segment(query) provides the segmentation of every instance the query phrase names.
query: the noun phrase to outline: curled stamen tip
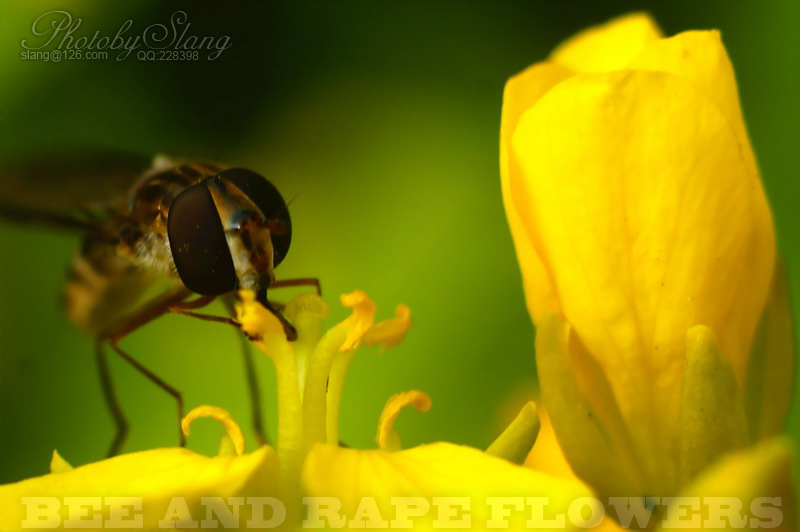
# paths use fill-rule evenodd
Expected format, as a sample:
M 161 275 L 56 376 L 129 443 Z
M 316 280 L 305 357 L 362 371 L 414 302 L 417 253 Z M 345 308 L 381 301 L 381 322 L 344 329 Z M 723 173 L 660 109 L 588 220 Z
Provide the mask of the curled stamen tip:
M 365 334 L 363 338 L 364 343 L 368 345 L 375 345 L 382 344 L 381 353 L 401 342 L 404 338 L 411 324 L 410 315 L 410 308 L 405 305 L 401 304 L 396 307 L 395 313 L 395 317 L 380 322 L 372 326 Z
M 321 297 L 313 293 L 305 293 L 294 298 L 286 305 L 285 312 L 286 316 L 293 321 L 297 320 L 300 316 L 304 315 L 321 320 L 326 318 L 329 313 L 329 307 Z
M 241 429 L 233 419 L 229 412 L 221 408 L 207 405 L 203 405 L 195 408 L 188 413 L 181 421 L 181 429 L 187 437 L 190 433 L 190 427 L 193 421 L 199 418 L 210 417 L 220 422 L 226 430 L 227 435 L 233 444 L 236 455 L 240 455 L 244 454 L 245 448 L 245 442 L 243 433 Z
M 376 441 L 381 449 L 391 451 L 396 451 L 401 449 L 402 447 L 399 435 L 394 428 L 394 424 L 401 410 L 408 406 L 412 406 L 419 412 L 426 412 L 431 409 L 432 403 L 431 398 L 425 393 L 418 390 L 412 390 L 392 396 L 387 402 L 379 419 L 378 430 Z
M 370 304 L 373 308 L 374 305 L 366 293 L 362 290 L 357 289 L 349 293 L 343 294 L 340 296 L 340 300 L 343 306 L 348 307 L 354 307 L 360 304 L 365 303 Z
M 360 290 L 356 290 L 347 294 L 342 294 L 340 299 L 343 306 L 352 308 L 352 314 L 343 322 L 347 328 L 347 335 L 346 339 L 339 350 L 343 352 L 350 350 L 358 346 L 363 336 L 373 325 L 376 306 L 374 302 L 370 299 L 364 291 Z

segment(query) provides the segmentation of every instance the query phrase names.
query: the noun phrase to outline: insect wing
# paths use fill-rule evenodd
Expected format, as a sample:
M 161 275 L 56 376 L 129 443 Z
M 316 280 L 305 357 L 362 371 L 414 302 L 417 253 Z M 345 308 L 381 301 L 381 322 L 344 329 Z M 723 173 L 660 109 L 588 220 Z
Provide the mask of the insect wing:
M 124 198 L 139 176 L 151 166 L 151 158 L 123 152 L 98 152 L 89 154 L 52 154 L 35 158 L 29 157 L 0 163 L 0 204 L 54 211 L 105 205 L 111 199 Z
M 0 163 L 0 217 L 18 222 L 69 228 L 84 229 L 97 223 L 96 217 L 104 217 L 108 209 L 124 205 L 129 190 L 136 181 L 150 166 L 151 158 L 124 152 L 94 152 L 90 153 L 50 154 L 45 156 L 21 158 Z

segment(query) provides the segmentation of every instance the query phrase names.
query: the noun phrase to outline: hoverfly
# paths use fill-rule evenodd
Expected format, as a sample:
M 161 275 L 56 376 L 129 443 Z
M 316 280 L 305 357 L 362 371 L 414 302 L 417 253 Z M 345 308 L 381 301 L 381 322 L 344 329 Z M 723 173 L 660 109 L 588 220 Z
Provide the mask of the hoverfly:
M 238 326 L 233 318 L 195 313 L 221 295 L 230 311 L 237 288 L 253 289 L 257 300 L 281 320 L 291 340 L 295 332 L 281 314 L 281 306 L 266 299 L 268 288 L 313 285 L 320 292 L 319 280 L 310 278 L 275 281 L 274 270 L 287 255 L 293 233 L 287 204 L 276 188 L 260 174 L 244 168 L 227 168 L 205 163 L 176 163 L 158 157 L 150 166 L 136 156 L 113 154 L 39 161 L 7 166 L 2 170 L 7 195 L 0 197 L 0 216 L 13 220 L 76 229 L 83 233 L 80 248 L 68 272 L 63 301 L 68 319 L 95 337 L 97 362 L 103 393 L 117 429 L 109 454 L 119 453 L 127 435 L 127 422 L 113 389 L 104 348 L 107 343 L 116 354 L 175 399 L 179 420 L 184 416 L 181 393 L 120 348 L 119 343 L 127 335 L 167 312 L 177 313 Z M 261 422 L 257 383 L 247 341 L 243 341 L 255 436 L 262 442 L 266 441 Z M 78 212 L 62 210 L 63 188 L 78 184 L 85 208 Z M 118 199 L 100 202 L 101 210 L 96 210 L 98 196 L 121 182 L 128 183 L 127 192 Z M 167 291 L 142 303 L 143 294 L 160 278 L 169 280 Z M 185 443 L 179 427 L 180 445 Z

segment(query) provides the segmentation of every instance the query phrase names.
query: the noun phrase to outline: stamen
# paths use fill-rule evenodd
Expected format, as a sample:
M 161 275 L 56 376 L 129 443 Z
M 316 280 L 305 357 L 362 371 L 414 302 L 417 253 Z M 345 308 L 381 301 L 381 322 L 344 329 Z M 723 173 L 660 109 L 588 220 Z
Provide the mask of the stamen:
M 360 342 L 362 337 L 373 325 L 376 306 L 362 290 L 356 290 L 348 294 L 341 295 L 341 302 L 343 306 L 353 308 L 353 313 L 342 323 L 348 328 L 348 334 L 346 339 L 339 350 L 343 352 L 356 348 Z
M 346 374 L 355 353 L 355 349 L 340 354 L 335 358 L 331 367 L 327 384 L 327 443 L 333 445 L 338 445 L 339 441 L 340 408 Z
M 205 405 L 193 409 L 181 420 L 181 429 L 187 437 L 190 433 L 190 427 L 193 421 L 199 418 L 210 417 L 220 422 L 225 427 L 228 437 L 231 439 L 237 456 L 244 454 L 245 448 L 245 442 L 243 433 L 239 426 L 233 419 L 229 412 L 221 408 Z
M 432 402 L 429 396 L 423 392 L 416 390 L 406 392 L 395 395 L 388 400 L 380 417 L 376 439 L 378 444 L 381 449 L 389 451 L 397 451 L 402 449 L 401 441 L 399 435 L 394 428 L 394 424 L 398 415 L 403 408 L 409 406 L 413 406 L 418 412 L 426 412 L 432 407 Z
M 375 345 L 382 344 L 381 353 L 396 345 L 403 340 L 411 324 L 410 315 L 410 308 L 405 305 L 401 304 L 396 306 L 395 317 L 380 322 L 371 327 L 363 336 L 363 342 L 367 345 Z
M 256 297 L 254 292 L 250 290 L 239 290 L 239 296 L 242 302 L 236 305 L 237 320 L 241 325 L 241 329 L 248 337 L 261 339 L 272 333 L 279 332 L 283 333 L 283 326 L 278 318 L 261 304 L 256 302 Z
M 348 330 L 343 322 L 328 331 L 317 344 L 310 358 L 305 393 L 303 399 L 303 411 L 305 426 L 305 448 L 309 449 L 314 443 L 325 442 L 327 433 L 328 384 L 335 358 L 347 355 L 339 352 L 343 343 L 346 341 Z
M 241 304 L 237 306 L 237 318 L 244 333 L 254 340 L 255 345 L 269 356 L 275 365 L 278 401 L 278 452 L 281 470 L 280 489 L 285 501 L 301 498 L 301 489 L 298 481 L 304 459 L 311 446 L 320 442 L 338 443 L 339 408 L 345 373 L 355 352 L 363 340 L 371 345 L 384 344 L 384 350 L 402 340 L 410 324 L 410 310 L 402 304 L 396 308 L 396 317 L 374 324 L 375 305 L 363 291 L 357 290 L 341 297 L 342 304 L 353 309 L 349 317 L 323 334 L 322 322 L 329 312 L 326 303 L 316 294 L 303 294 L 289 302 L 284 311 L 298 335 L 291 343 L 286 337 L 282 323 L 256 299 L 251 291 L 240 291 Z M 386 417 L 383 444 L 399 448 L 399 437 L 390 429 L 398 412 Z M 408 392 L 404 404 L 415 404 L 420 411 L 430 409 L 430 399 L 420 392 Z M 300 516 L 300 508 L 295 505 L 287 505 L 287 514 Z M 396 409 L 402 408 L 402 398 Z

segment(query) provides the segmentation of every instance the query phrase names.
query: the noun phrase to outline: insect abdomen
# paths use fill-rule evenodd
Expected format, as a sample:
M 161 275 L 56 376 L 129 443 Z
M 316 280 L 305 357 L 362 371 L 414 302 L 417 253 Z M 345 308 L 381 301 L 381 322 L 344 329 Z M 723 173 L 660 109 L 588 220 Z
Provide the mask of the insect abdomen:
M 87 236 L 69 268 L 63 295 L 63 304 L 68 318 L 78 327 L 91 333 L 98 333 L 114 322 L 141 297 L 154 278 L 152 273 L 136 266 L 130 259 L 119 254 L 116 245 L 92 236 Z
M 105 229 L 107 234 L 86 236 L 78 253 L 71 264 L 63 297 L 66 314 L 73 323 L 90 333 L 97 334 L 116 322 L 136 303 L 151 284 L 160 277 L 175 277 L 174 267 L 166 235 L 166 222 L 169 208 L 173 198 L 188 186 L 218 171 L 215 167 L 193 164 L 163 169 L 145 176 L 132 188 L 126 212 L 114 217 Z

